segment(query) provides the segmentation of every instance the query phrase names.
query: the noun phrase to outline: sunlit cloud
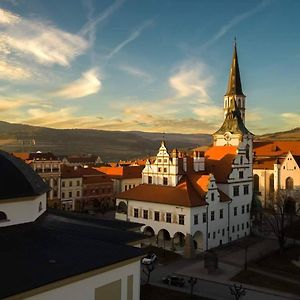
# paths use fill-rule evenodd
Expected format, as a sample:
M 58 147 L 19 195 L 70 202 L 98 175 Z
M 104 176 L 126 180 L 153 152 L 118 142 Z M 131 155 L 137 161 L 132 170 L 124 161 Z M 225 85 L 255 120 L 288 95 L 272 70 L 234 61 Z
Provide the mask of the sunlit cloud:
M 207 68 L 204 64 L 197 62 L 190 62 L 183 63 L 178 69 L 175 70 L 175 74 L 169 78 L 169 83 L 172 88 L 177 92 L 176 96 L 180 98 L 193 96 L 194 97 L 201 98 L 205 103 L 209 97 L 208 94 L 208 89 L 212 84 L 213 80 L 212 76 L 207 75 Z
M 282 118 L 284 122 L 292 128 L 299 127 L 300 113 L 288 112 L 281 114 L 281 118 Z
M 23 67 L 10 64 L 8 62 L 2 61 L 0 59 L 0 79 L 9 80 L 25 80 L 31 77 L 31 72 L 27 69 Z
M 90 69 L 82 74 L 82 76 L 78 79 L 66 85 L 57 91 L 52 94 L 53 96 L 66 99 L 75 99 L 85 97 L 99 92 L 102 86 L 101 80 L 100 79 L 100 75 L 97 69 Z
M 16 56 L 32 60 L 44 65 L 51 65 L 55 64 L 63 66 L 69 66 L 71 61 L 79 55 L 83 54 L 89 45 L 85 39 L 78 35 L 61 30 L 48 22 L 45 22 L 38 20 L 22 18 L 6 10 L 1 10 L 4 17 L 5 15 L 4 21 L 0 22 L 1 27 L 0 40 L 0 54 L 7 55 Z

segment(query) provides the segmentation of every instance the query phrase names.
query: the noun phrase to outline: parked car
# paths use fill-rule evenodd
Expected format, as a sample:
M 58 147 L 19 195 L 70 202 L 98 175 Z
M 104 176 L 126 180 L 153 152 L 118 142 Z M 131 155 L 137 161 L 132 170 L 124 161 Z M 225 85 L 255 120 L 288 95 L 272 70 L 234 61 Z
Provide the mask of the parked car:
M 185 280 L 183 278 L 173 275 L 169 275 L 167 276 L 162 278 L 163 283 L 170 285 L 176 286 L 179 287 L 183 287 L 185 284 Z
M 143 257 L 141 261 L 143 265 L 144 264 L 149 265 L 149 264 L 154 263 L 157 259 L 157 255 L 154 253 L 149 253 L 144 257 Z

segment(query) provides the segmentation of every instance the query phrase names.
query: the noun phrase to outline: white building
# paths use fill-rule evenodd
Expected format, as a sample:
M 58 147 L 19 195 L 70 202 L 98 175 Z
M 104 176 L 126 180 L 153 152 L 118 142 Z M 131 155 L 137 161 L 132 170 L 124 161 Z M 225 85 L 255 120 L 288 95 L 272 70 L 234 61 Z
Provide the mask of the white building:
M 138 222 L 146 224 L 142 229 L 149 235 L 156 235 L 158 244 L 169 240 L 172 247 L 179 247 L 186 240 L 186 256 L 192 255 L 188 249 L 192 245 L 200 251 L 204 251 L 222 244 L 247 236 L 250 232 L 250 209 L 252 198 L 252 144 L 253 136 L 245 126 L 245 97 L 242 91 L 236 47 L 235 44 L 227 92 L 224 98 L 225 117 L 221 128 L 213 135 L 214 145 L 206 151 L 204 156 L 196 150 L 192 157 L 180 152 L 175 149 L 170 153 L 163 141 L 160 147 L 154 163 L 147 162 L 143 171 L 142 184 L 132 189 L 119 194 L 116 201 L 118 208 L 116 218 L 125 219 L 131 222 Z
M 6 275 L 1 278 L 0 299 L 14 299 L 49 300 L 53 299 L 91 300 L 100 299 L 123 300 L 140 300 L 140 260 L 143 253 L 141 249 L 130 245 L 140 245 L 144 238 L 141 234 L 129 230 L 128 222 L 123 225 L 119 222 L 106 224 L 100 220 L 77 215 L 73 218 L 67 214 L 63 216 L 46 213 L 46 194 L 49 190 L 48 186 L 34 170 L 20 159 L 14 157 L 3 151 L 0 151 L 0 179 L 1 183 L 0 196 L 0 225 L 1 255 L 1 271 Z

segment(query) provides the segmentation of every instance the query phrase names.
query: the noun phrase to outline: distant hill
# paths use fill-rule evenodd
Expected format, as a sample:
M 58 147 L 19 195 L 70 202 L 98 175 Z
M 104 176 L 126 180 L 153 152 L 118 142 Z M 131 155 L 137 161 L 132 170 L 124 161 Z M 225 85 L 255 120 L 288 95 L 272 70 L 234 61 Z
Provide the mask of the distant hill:
M 44 152 L 49 151 L 57 155 L 84 154 L 99 154 L 104 161 L 114 161 L 144 157 L 150 155 L 156 154 L 158 148 L 162 137 L 162 133 L 152 133 L 136 131 L 111 131 L 84 129 L 54 129 L 50 128 L 11 123 L 0 121 L 0 148 L 8 152 L 19 151 L 35 151 L 39 150 Z M 188 149 L 212 143 L 210 134 L 185 134 L 169 133 L 164 136 L 169 149 L 175 148 Z
M 300 127 L 298 127 L 291 130 L 279 132 L 266 134 L 260 136 L 256 136 L 256 140 L 300 140 Z

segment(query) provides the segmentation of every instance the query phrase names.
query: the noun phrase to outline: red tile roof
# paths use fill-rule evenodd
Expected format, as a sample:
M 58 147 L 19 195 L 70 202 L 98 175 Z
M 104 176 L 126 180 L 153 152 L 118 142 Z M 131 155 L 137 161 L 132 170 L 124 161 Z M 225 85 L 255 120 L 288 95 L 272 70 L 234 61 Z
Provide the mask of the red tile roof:
M 95 169 L 104 173 L 108 175 L 112 178 L 128 179 L 135 178 L 141 178 L 142 176 L 142 171 L 144 168 L 144 166 L 126 166 L 122 167 L 121 166 L 117 167 L 101 167 L 95 168 Z
M 269 141 L 265 142 L 257 141 L 253 143 L 253 150 L 255 154 L 256 157 L 261 156 L 268 157 L 285 156 L 289 151 L 294 155 L 300 155 L 300 141 Z
M 105 183 L 112 184 L 112 181 L 108 176 L 104 175 L 105 176 L 87 176 L 89 177 L 84 176 L 83 179 L 83 184 L 93 184 L 102 183 L 100 184 Z
M 223 183 L 227 182 L 229 176 L 232 171 L 232 165 L 235 158 L 237 154 L 237 147 L 233 146 L 214 146 L 210 148 L 205 152 L 205 167 L 206 171 L 213 174 L 217 182 Z

